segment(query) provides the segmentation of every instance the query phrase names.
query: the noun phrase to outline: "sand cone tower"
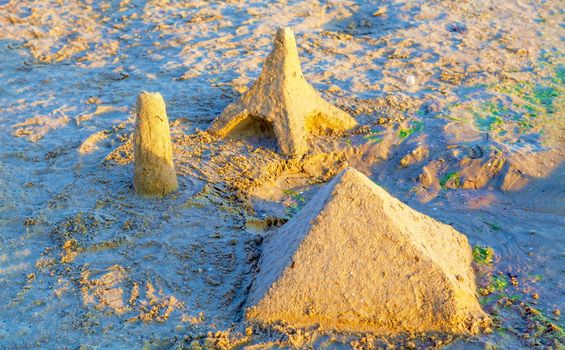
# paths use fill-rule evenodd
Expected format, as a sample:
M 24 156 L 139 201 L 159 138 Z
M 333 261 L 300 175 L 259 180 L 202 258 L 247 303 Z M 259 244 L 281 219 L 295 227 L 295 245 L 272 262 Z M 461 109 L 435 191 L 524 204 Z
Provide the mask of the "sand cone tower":
M 165 103 L 160 93 L 152 93 L 143 91 L 138 95 L 136 109 L 136 121 L 134 135 L 134 189 L 139 194 L 151 197 L 162 197 L 177 189 L 178 184 L 173 163 L 171 138 Z
M 276 33 L 274 43 L 274 49 L 267 57 L 259 77 L 248 91 L 236 102 L 228 106 L 210 127 L 209 131 L 221 137 L 240 131 L 248 127 L 254 122 L 271 129 L 277 140 L 279 151 L 282 155 L 294 157 L 300 156 L 307 151 L 306 132 L 324 132 L 330 130 L 345 130 L 351 128 L 357 124 L 355 120 L 345 112 L 323 100 L 316 90 L 305 80 L 302 72 L 293 31 L 291 28 L 281 28 Z
M 295 327 L 307 327 L 318 325 L 324 330 L 337 330 L 371 332 L 381 335 L 393 335 L 406 332 L 430 332 L 434 331 L 465 334 L 486 318 L 475 295 L 475 277 L 471 268 L 472 254 L 466 237 L 452 228 L 414 210 L 394 198 L 359 172 L 351 168 L 342 172 L 324 188 L 320 190 L 296 216 L 266 239 L 259 265 L 260 269 L 248 296 L 246 318 L 265 324 L 283 322 Z

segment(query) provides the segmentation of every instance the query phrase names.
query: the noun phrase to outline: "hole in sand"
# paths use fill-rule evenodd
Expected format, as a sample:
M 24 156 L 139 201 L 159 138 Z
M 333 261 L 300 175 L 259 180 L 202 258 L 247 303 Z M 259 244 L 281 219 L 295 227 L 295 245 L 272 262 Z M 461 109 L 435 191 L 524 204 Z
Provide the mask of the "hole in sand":
M 276 146 L 276 140 L 273 125 L 263 119 L 257 118 L 259 117 L 250 116 L 239 123 L 229 132 L 228 137 L 232 139 L 244 139 L 251 143 L 258 143 L 264 146 L 269 146 L 273 147 Z

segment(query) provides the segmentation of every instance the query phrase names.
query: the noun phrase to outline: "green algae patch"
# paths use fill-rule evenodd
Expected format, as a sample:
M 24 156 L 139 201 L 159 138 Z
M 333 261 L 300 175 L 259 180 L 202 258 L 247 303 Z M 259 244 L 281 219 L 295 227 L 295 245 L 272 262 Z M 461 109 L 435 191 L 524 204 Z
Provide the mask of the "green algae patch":
M 494 251 L 491 247 L 485 246 L 481 246 L 475 245 L 472 252 L 473 256 L 473 261 L 478 264 L 487 265 L 492 265 L 494 257 Z
M 419 132 L 419 131 L 423 130 L 425 124 L 421 121 L 416 121 L 412 123 L 411 127 L 407 128 L 402 128 L 400 129 L 398 134 L 399 138 L 404 139 L 415 133 Z
M 559 317 L 560 313 L 558 309 L 554 309 L 552 316 L 535 302 L 531 302 L 532 298 L 536 300 L 541 297 L 536 292 L 535 284 L 543 278 L 539 275 L 521 275 L 500 271 L 494 267 L 495 251 L 489 246 L 474 245 L 472 252 L 473 259 L 479 280 L 478 285 L 478 292 L 480 296 L 480 303 L 484 308 L 489 310 L 489 315 L 493 322 L 493 329 L 499 334 L 504 334 L 518 338 L 525 344 L 538 347 L 543 345 L 549 348 L 562 349 L 565 343 L 565 333 Z
M 290 218 L 297 214 L 304 205 L 305 199 L 301 192 L 300 192 L 288 189 L 290 190 L 287 190 L 283 191 L 284 194 L 290 197 L 290 203 L 285 205 L 287 206 L 286 207 L 285 212 L 288 218 Z
M 369 134 L 363 136 L 364 139 L 368 140 L 369 143 L 378 143 L 382 141 L 384 139 L 377 133 L 373 132 Z
M 452 172 L 443 176 L 440 180 L 440 184 L 441 188 L 446 189 L 455 189 L 459 188 L 461 184 L 461 180 L 459 174 L 456 172 Z

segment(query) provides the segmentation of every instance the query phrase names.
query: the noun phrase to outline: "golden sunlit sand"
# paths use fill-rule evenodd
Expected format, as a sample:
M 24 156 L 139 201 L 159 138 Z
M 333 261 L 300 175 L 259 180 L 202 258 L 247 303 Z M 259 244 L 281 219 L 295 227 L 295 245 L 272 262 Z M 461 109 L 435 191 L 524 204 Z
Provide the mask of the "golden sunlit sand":
M 565 235 L 564 166 L 565 104 L 564 13 L 559 0 L 396 1 L 207 1 L 133 0 L 67 1 L 0 0 L 0 298 L 0 349 L 478 349 L 561 349 L 564 345 Z
M 308 149 L 306 138 L 306 132 L 324 133 L 347 130 L 357 125 L 356 121 L 346 113 L 323 100 L 310 84 L 305 81 L 298 56 L 293 30 L 289 28 L 279 28 L 275 36 L 273 50 L 266 59 L 259 77 L 249 90 L 237 101 L 227 107 L 219 118 L 211 125 L 209 132 L 222 136 L 244 133 L 254 126 L 260 132 L 268 134 L 274 134 L 280 153 L 287 156 L 299 157 L 306 153 Z
M 256 278 L 249 295 L 247 317 L 265 323 L 284 322 L 296 327 L 318 326 L 323 330 L 370 332 L 380 335 L 393 335 L 410 332 L 445 332 L 457 334 L 478 333 L 480 323 L 486 328 L 490 323 L 479 305 L 476 295 L 475 276 L 471 266 L 471 249 L 465 236 L 451 228 L 413 210 L 395 199 L 356 170 L 349 167 L 327 185 L 319 190 L 299 213 L 265 240 Z
M 138 97 L 136 108 L 136 123 L 134 135 L 134 155 L 135 159 L 134 176 L 134 188 L 137 193 L 148 196 L 164 196 L 179 188 L 174 167 L 171 140 L 165 102 L 159 93 L 141 92 Z

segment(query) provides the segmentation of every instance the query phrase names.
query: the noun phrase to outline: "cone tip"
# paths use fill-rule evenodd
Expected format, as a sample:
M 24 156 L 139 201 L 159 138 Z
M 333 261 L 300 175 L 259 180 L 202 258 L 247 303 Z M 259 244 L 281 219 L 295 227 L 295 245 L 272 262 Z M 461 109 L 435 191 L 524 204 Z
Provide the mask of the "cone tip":
M 277 30 L 277 34 L 276 32 L 277 37 L 287 39 L 294 38 L 294 32 L 292 27 L 279 27 Z
M 150 92 L 143 90 L 138 94 L 137 99 L 137 104 L 158 103 L 166 104 L 162 96 L 159 92 Z
M 138 97 L 138 98 L 142 97 L 155 98 L 159 98 L 159 96 L 162 100 L 162 97 L 160 93 L 158 92 L 150 92 L 143 90 L 139 92 Z

